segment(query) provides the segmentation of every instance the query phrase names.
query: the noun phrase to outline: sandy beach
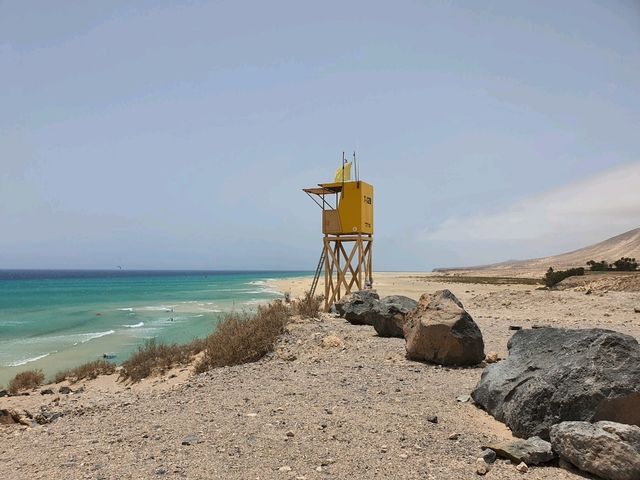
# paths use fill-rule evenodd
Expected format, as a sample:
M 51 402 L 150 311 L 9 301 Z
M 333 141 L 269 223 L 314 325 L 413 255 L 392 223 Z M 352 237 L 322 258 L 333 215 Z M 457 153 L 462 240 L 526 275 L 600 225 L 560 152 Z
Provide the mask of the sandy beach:
M 456 397 L 470 393 L 478 381 L 483 368 L 446 368 L 405 359 L 403 339 L 377 337 L 371 326 L 355 326 L 326 313 L 317 320 L 296 319 L 280 340 L 275 352 L 256 363 L 216 369 L 197 376 L 184 368 L 130 387 L 116 382 L 115 375 L 71 386 L 82 393 L 0 398 L 0 409 L 25 408 L 36 413 L 41 407 L 64 415 L 52 423 L 40 426 L 0 425 L 0 469 L 6 479 L 67 478 L 71 479 L 172 478 L 216 479 L 325 478 L 405 478 L 454 479 L 475 477 L 474 463 L 481 446 L 495 440 L 512 438 L 509 429 L 470 402 L 457 402 Z M 535 324 L 576 328 L 607 327 L 640 338 L 640 315 L 633 311 L 640 302 L 639 293 L 627 292 L 542 291 L 527 285 L 450 284 L 425 280 L 424 274 L 404 273 L 377 273 L 375 286 L 383 294 L 400 293 L 416 298 L 420 294 L 448 287 L 459 297 L 482 330 L 487 351 L 494 351 L 504 358 L 512 324 L 528 328 Z M 533 466 L 525 476 L 530 479 L 579 479 L 584 477 L 561 468 Z M 488 475 L 500 479 L 523 478 L 511 462 L 499 460 Z M 308 284 L 305 278 L 277 281 L 278 288 L 299 295 Z M 437 425 L 426 420 L 429 414 L 438 416 Z M 456 440 L 448 439 L 452 433 L 460 434 Z

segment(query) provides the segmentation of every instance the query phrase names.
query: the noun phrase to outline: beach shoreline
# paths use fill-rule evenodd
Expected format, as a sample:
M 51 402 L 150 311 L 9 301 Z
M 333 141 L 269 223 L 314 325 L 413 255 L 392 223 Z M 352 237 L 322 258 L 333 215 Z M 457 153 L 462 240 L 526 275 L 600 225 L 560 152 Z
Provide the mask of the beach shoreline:
M 35 412 L 42 408 L 63 414 L 51 424 L 34 426 L 0 425 L 0 462 L 9 479 L 35 478 L 93 478 L 97 470 L 105 478 L 153 478 L 161 472 L 169 477 L 208 478 L 321 478 L 328 473 L 336 478 L 414 478 L 455 479 L 475 476 L 474 462 L 484 444 L 513 438 L 508 428 L 469 402 L 457 402 L 458 396 L 469 394 L 479 380 L 483 367 L 449 368 L 405 359 L 404 339 L 378 337 L 370 326 L 356 326 L 327 313 L 316 319 L 294 318 L 272 352 L 256 363 L 217 368 L 195 376 L 191 367 L 181 367 L 133 385 L 117 382 L 117 374 L 70 385 L 75 394 L 59 394 L 60 384 L 49 386 L 55 393 L 41 396 L 38 389 L 26 397 L 0 397 L 0 409 L 26 409 Z M 376 273 L 376 286 L 381 295 L 402 294 L 415 298 L 447 287 L 459 298 L 482 331 L 486 352 L 494 351 L 501 358 L 505 358 L 512 325 L 525 329 L 542 325 L 570 328 L 606 328 L 640 338 L 640 317 L 633 311 L 639 300 L 638 293 L 595 290 L 588 296 L 582 286 L 564 290 L 541 290 L 532 285 L 461 284 L 419 273 Z M 566 470 L 550 466 L 529 469 L 527 479 L 577 480 L 583 477 Z M 284 291 L 301 294 L 311 277 L 280 279 L 274 284 Z M 499 479 L 522 478 L 513 464 L 497 461 L 490 475 Z M 428 415 L 438 415 L 437 425 L 425 420 Z

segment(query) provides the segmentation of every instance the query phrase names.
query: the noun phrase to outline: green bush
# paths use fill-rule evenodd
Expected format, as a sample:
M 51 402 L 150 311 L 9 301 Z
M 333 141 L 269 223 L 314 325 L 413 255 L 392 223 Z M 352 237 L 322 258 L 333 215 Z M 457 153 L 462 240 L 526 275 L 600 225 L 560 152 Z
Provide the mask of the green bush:
M 622 257 L 622 258 L 618 260 L 613 263 L 614 269 L 620 271 L 636 271 L 638 267 L 638 263 L 635 258 L 626 257 Z
M 610 265 L 604 260 L 597 262 L 593 260 L 591 260 L 587 262 L 587 264 L 590 268 L 591 271 L 607 271 L 610 269 Z
M 547 272 L 544 278 L 544 282 L 547 287 L 552 287 L 560 282 L 566 278 L 573 276 L 580 276 L 584 275 L 585 271 L 583 267 L 576 268 L 572 268 L 565 271 L 554 271 L 552 267 L 550 267 Z

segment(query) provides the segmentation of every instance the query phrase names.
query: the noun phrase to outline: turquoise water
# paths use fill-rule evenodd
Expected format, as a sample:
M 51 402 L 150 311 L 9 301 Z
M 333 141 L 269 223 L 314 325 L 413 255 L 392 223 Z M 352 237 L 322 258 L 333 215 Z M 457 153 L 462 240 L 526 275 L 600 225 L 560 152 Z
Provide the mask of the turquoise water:
M 115 361 L 122 362 L 147 339 L 154 338 L 166 342 L 185 342 L 212 332 L 224 312 L 254 309 L 256 305 L 282 296 L 270 284 L 270 280 L 306 275 L 305 272 L 156 272 L 107 271 L 103 272 L 76 271 L 0 271 L 0 386 L 20 371 L 39 367 L 48 375 L 109 354 L 116 354 Z

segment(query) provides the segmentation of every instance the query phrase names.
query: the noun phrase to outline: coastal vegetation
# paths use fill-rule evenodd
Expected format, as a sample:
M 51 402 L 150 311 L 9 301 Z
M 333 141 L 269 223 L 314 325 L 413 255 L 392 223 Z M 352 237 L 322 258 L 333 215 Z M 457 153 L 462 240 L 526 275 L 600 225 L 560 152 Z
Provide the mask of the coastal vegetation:
M 567 270 L 561 271 L 562 270 L 556 271 L 550 266 L 545 275 L 544 279 L 545 286 L 550 287 L 554 286 L 563 280 L 569 277 L 574 276 L 583 276 L 585 273 L 585 269 L 581 267 L 577 268 L 572 268 Z
M 164 373 L 175 366 L 188 364 L 192 361 L 192 357 L 201 351 L 203 346 L 203 340 L 195 340 L 190 343 L 181 345 L 177 344 L 163 344 L 152 338 L 139 347 L 138 351 L 122 364 L 122 368 L 120 372 L 120 379 L 125 381 L 138 382 L 145 378 L 155 375 L 160 375 Z
M 214 368 L 255 362 L 273 350 L 278 337 L 283 333 L 291 315 L 291 310 L 281 301 L 277 300 L 272 303 L 264 306 L 259 306 L 257 312 L 253 314 L 239 313 L 230 313 L 219 323 L 214 333 L 205 339 L 204 343 L 205 347 L 203 358 L 196 364 L 196 372 L 201 373 Z
M 22 391 L 32 389 L 40 386 L 43 382 L 45 377 L 42 370 L 28 370 L 17 374 L 9 383 L 8 389 L 11 394 L 16 394 Z
M 628 257 L 623 257 L 610 264 L 604 260 L 598 262 L 593 260 L 588 261 L 587 264 L 590 268 L 591 271 L 621 271 L 626 272 L 633 271 L 637 271 L 639 265 L 636 258 Z
M 101 375 L 109 375 L 114 373 L 116 368 L 114 364 L 104 360 L 95 360 L 97 361 L 88 362 L 72 369 L 59 372 L 55 375 L 54 380 L 55 383 L 59 383 L 67 380 L 73 383 L 83 380 L 89 380 L 94 379 Z
M 305 291 L 304 296 L 295 303 L 295 313 L 305 318 L 319 318 L 320 314 L 320 309 L 322 301 L 322 297 L 312 295 L 310 291 Z
M 156 375 L 161 375 L 173 367 L 192 364 L 195 356 L 202 354 L 195 367 L 197 374 L 215 368 L 257 361 L 272 350 L 278 337 L 283 331 L 291 315 L 291 310 L 282 302 L 278 300 L 264 306 L 259 306 L 256 313 L 243 313 L 233 312 L 224 316 L 213 333 L 204 339 L 196 339 L 186 344 L 163 344 L 151 339 L 139 348 L 137 352 L 121 365 L 120 380 L 138 382 L 145 378 Z M 309 309 L 314 305 L 309 300 L 303 308 Z

